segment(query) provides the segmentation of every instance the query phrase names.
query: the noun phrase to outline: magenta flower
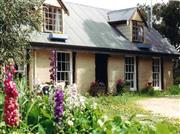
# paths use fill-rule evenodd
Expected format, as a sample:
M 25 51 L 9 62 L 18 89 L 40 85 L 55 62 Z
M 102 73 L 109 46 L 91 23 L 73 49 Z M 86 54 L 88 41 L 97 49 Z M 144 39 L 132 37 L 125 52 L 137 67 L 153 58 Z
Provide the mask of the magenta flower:
M 49 70 L 50 74 L 51 83 L 54 84 L 55 84 L 56 78 L 56 50 L 52 50 L 51 55 L 52 56 L 48 59 L 50 59 L 50 63 L 51 69 Z

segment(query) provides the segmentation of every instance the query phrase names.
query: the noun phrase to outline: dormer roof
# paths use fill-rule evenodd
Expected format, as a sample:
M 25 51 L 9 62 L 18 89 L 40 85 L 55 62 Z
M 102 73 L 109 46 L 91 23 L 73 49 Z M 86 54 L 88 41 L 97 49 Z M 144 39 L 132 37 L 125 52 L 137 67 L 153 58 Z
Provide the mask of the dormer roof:
M 136 7 L 132 7 L 134 8 L 131 8 L 119 10 L 112 11 L 108 12 L 108 16 L 109 22 L 114 22 L 123 21 L 130 20 L 132 16 L 135 12 L 137 8 Z
M 144 17 L 140 11 L 137 7 L 133 7 L 131 8 L 130 8 L 118 10 L 108 12 L 108 19 L 109 23 L 114 23 L 124 21 L 128 21 L 134 18 L 133 17 L 137 12 L 138 14 L 143 22 L 144 22 L 145 25 L 148 26 L 146 21 Z
M 45 0 L 44 3 L 45 4 L 57 7 L 62 8 L 65 12 L 65 13 L 69 15 L 69 12 L 67 8 L 63 2 L 61 1 L 63 0 Z

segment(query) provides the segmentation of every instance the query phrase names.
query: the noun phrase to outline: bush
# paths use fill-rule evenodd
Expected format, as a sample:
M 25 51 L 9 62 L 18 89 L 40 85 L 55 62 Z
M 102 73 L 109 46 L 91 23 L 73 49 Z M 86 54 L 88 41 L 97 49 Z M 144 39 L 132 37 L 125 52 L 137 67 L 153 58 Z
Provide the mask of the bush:
M 171 86 L 168 90 L 168 92 L 172 95 L 176 95 L 180 94 L 180 88 L 178 86 L 174 85 L 175 86 Z
M 155 91 L 153 86 L 148 84 L 147 86 L 140 91 L 141 94 L 150 95 L 148 96 L 152 96 L 159 95 L 157 94 L 161 91 Z
M 179 85 L 180 83 L 180 76 L 178 77 L 176 77 L 174 83 L 176 84 L 174 85 Z
M 136 121 L 138 120 L 133 120 L 133 117 L 128 120 L 124 121 L 120 116 L 116 116 L 112 118 L 107 118 L 109 117 L 105 116 L 104 117 L 98 120 L 98 124 L 97 128 L 93 131 L 93 134 L 108 134 L 106 133 L 113 134 L 166 134 L 171 134 L 169 133 L 175 134 L 179 132 L 178 128 L 170 125 L 165 122 L 159 122 L 156 124 L 146 121 L 142 122 Z
M 92 96 L 99 96 L 107 94 L 106 93 L 106 87 L 104 83 L 95 81 L 96 82 L 92 82 L 90 87 L 89 94 Z
M 127 89 L 127 88 L 129 85 L 129 83 L 121 79 L 119 79 L 118 81 L 117 79 L 116 86 L 116 90 L 118 95 L 122 95 Z

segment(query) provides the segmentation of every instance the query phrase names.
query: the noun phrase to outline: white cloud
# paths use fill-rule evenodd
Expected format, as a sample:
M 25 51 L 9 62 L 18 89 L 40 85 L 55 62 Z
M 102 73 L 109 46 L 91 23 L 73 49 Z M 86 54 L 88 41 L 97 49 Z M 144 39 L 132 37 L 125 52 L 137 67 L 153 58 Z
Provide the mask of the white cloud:
M 88 5 L 96 7 L 111 9 L 121 9 L 133 7 L 137 6 L 138 3 L 143 4 L 143 3 L 147 4 L 151 4 L 150 3 L 151 0 L 63 0 L 69 2 L 78 3 L 86 5 Z M 170 0 L 152 0 L 153 4 L 160 2 L 163 3 L 161 2 L 165 2 L 165 3 L 169 1 Z

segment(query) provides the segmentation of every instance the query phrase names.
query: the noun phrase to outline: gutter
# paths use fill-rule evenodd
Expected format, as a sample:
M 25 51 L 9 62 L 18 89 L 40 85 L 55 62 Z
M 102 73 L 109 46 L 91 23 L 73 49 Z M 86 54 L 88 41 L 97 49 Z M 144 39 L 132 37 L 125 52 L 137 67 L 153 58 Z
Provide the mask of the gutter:
M 180 53 L 175 54 L 169 53 L 155 52 L 142 50 L 138 51 L 134 50 L 115 49 L 106 48 L 92 47 L 76 46 L 70 45 L 63 43 L 65 44 L 53 44 L 47 43 L 35 42 L 31 42 L 30 44 L 33 50 L 34 49 L 50 49 L 54 48 L 67 50 L 80 51 L 90 52 L 99 53 L 105 53 L 105 54 L 109 53 L 109 54 L 113 53 L 120 54 L 118 53 L 125 54 L 129 53 L 132 54 L 142 55 L 159 56 L 165 56 L 177 58 L 180 57 Z

